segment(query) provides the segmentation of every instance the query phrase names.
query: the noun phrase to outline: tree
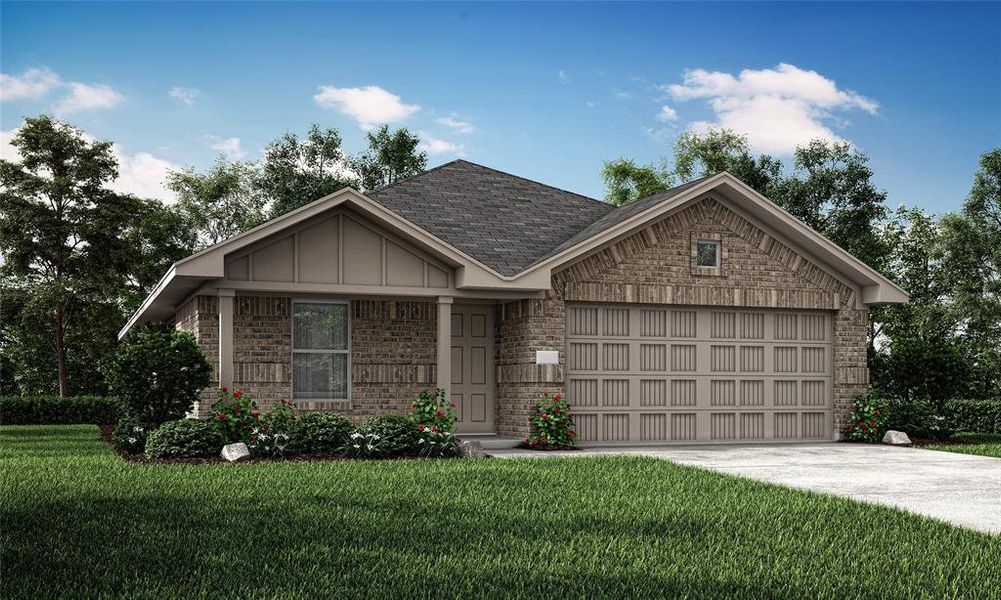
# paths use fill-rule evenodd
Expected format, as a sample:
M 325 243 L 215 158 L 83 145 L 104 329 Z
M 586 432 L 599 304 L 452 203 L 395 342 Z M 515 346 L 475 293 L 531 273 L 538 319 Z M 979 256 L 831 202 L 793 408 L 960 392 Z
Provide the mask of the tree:
M 775 200 L 800 220 L 820 232 L 867 264 L 878 269 L 883 269 L 887 258 L 888 248 L 877 232 L 877 227 L 887 216 L 885 191 L 877 189 L 872 181 L 873 173 L 868 164 L 868 157 L 845 142 L 829 142 L 815 139 L 807 145 L 797 148 L 794 155 L 794 170 L 792 176 L 776 186 Z
M 602 177 L 606 186 L 606 201 L 616 206 L 621 206 L 635 201 L 641 198 L 669 189 L 672 185 L 673 177 L 668 170 L 651 165 L 638 165 L 633 161 L 625 157 L 605 162 L 602 172 Z
M 424 171 L 427 165 L 427 153 L 418 150 L 420 139 L 403 127 L 391 133 L 387 125 L 383 125 L 377 131 L 366 134 L 369 148 L 351 161 L 353 169 L 359 174 L 362 189 L 369 190 L 388 185 L 405 178 L 416 175 Z
M 345 187 L 358 187 L 357 177 L 350 171 L 348 159 L 342 149 L 342 140 L 336 129 L 330 128 L 323 130 L 313 123 L 304 139 L 300 139 L 296 134 L 288 132 L 267 146 L 257 182 L 258 189 L 271 204 L 270 218 L 274 218 L 319 199 Z
M 168 174 L 166 187 L 179 195 L 178 210 L 189 223 L 195 238 L 196 247 L 201 248 L 215 244 L 264 222 L 266 218 L 266 199 L 258 187 L 256 177 L 257 170 L 252 164 L 237 162 L 229 162 L 221 156 L 206 173 L 198 173 L 192 168 Z
M 44 115 L 26 120 L 11 143 L 21 156 L 20 164 L 0 159 L 0 247 L 6 259 L 0 270 L 4 291 L 33 301 L 19 308 L 31 313 L 22 317 L 46 324 L 40 329 L 55 355 L 59 395 L 69 395 L 68 335 L 88 305 L 98 304 L 114 294 L 118 276 L 114 266 L 131 251 L 121 234 L 130 222 L 132 202 L 109 190 L 106 185 L 117 177 L 117 165 L 108 142 L 87 140 L 82 131 Z
M 727 171 L 763 195 L 771 197 L 777 184 L 782 180 L 782 163 L 768 155 L 752 156 L 746 136 L 724 129 L 714 129 L 703 133 L 687 132 L 680 136 L 674 145 L 674 172 L 681 181 L 685 182 Z

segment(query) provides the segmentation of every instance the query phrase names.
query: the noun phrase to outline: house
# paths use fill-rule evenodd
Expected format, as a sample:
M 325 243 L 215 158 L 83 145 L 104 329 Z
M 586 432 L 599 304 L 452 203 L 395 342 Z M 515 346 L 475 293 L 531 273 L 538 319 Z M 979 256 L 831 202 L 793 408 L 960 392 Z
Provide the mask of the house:
M 582 442 L 659 443 L 769 442 L 834 439 L 854 397 L 867 389 L 866 342 L 869 306 L 906 302 L 906 292 L 726 172 L 707 177 L 618 208 L 602 202 L 458 159 L 367 195 L 347 188 L 179 261 L 169 270 L 119 335 L 143 321 L 164 321 L 195 335 L 213 364 L 217 384 L 247 389 L 263 404 L 291 397 L 301 409 L 334 411 L 355 417 L 406 410 L 418 390 L 445 387 L 458 406 L 460 432 L 524 436 L 533 402 L 543 390 L 564 393 L 573 407 Z M 213 392 L 208 389 L 196 413 L 206 415 Z

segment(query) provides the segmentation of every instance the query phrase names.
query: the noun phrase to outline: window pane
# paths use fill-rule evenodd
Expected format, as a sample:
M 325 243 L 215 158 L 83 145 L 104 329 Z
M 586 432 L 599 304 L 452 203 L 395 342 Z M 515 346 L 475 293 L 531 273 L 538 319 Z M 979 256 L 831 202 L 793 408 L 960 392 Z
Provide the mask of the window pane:
M 719 242 L 711 241 L 697 241 L 697 266 L 718 267 L 718 254 Z
M 346 350 L 348 341 L 348 323 L 347 305 L 343 304 L 313 303 L 298 303 L 294 304 L 294 329 L 293 336 L 295 349 Z
M 347 354 L 311 353 L 295 352 L 293 356 L 293 398 L 301 400 L 346 400 L 348 396 L 347 389 Z

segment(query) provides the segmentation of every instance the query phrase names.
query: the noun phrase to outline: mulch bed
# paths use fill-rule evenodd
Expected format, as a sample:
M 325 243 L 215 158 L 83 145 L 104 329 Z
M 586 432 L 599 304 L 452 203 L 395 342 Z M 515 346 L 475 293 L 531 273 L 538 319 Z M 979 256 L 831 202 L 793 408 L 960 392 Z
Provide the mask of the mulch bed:
M 533 446 L 527 443 L 523 442 L 516 447 L 519 449 L 524 449 L 544 452 L 547 451 L 568 451 L 579 450 L 578 446 Z

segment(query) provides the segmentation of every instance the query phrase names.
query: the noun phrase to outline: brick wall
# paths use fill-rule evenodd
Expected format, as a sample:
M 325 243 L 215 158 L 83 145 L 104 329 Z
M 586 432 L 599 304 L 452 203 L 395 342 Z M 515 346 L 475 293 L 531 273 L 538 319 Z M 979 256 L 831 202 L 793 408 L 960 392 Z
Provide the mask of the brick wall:
M 565 355 L 564 302 L 579 301 L 812 309 L 835 311 L 835 415 L 840 423 L 847 414 L 854 396 L 865 391 L 868 380 L 866 361 L 866 309 L 857 309 L 854 290 L 722 204 L 708 197 L 553 274 L 550 299 L 512 302 L 500 306 L 498 317 L 498 364 L 497 421 L 499 434 L 522 436 L 527 432 L 527 415 L 537 395 L 546 389 L 563 392 L 564 367 L 540 371 L 534 364 L 535 349 L 560 349 L 561 364 Z M 692 268 L 692 239 L 701 238 L 722 239 L 724 256 L 721 273 L 709 275 Z
M 436 364 L 437 308 L 434 302 L 398 301 L 355 301 L 351 303 L 351 339 L 352 403 L 348 404 L 336 402 L 297 402 L 300 411 L 329 410 L 360 418 L 388 412 L 408 411 L 410 403 L 419 391 L 436 385 Z M 234 387 L 251 393 L 265 410 L 272 402 L 292 396 L 292 322 L 292 303 L 289 297 L 255 296 L 237 296 L 234 300 Z M 198 296 L 177 311 L 176 327 L 195 334 L 213 367 L 213 383 L 204 393 L 194 412 L 201 417 L 207 416 L 218 385 L 218 319 L 216 297 Z
M 177 310 L 176 314 L 175 327 L 180 330 L 186 331 L 195 335 L 212 368 L 211 381 L 210 386 L 203 390 L 191 413 L 193 416 L 204 417 L 208 415 L 212 403 L 218 386 L 218 309 L 217 298 L 213 296 L 195 296 Z

